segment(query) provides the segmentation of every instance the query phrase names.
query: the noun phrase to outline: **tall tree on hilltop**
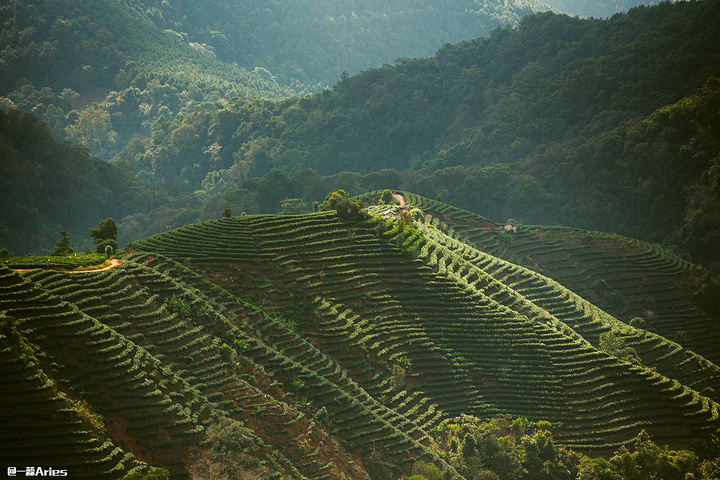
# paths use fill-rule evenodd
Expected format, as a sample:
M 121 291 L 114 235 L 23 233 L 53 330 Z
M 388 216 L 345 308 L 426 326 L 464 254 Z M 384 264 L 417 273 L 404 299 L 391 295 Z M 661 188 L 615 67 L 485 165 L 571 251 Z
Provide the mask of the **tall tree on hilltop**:
M 98 228 L 90 228 L 90 235 L 93 239 L 93 241 L 96 246 L 96 253 L 106 253 L 106 247 L 111 246 L 114 252 L 118 248 L 117 237 L 117 224 L 111 217 L 99 223 Z

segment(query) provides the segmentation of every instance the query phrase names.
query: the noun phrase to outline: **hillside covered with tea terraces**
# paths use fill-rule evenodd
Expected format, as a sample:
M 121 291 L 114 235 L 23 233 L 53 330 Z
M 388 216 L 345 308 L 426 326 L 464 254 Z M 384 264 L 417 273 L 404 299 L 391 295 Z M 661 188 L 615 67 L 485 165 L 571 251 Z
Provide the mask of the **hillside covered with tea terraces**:
M 0 458 L 3 466 L 38 464 L 68 469 L 73 478 L 117 478 L 142 471 L 145 464 L 166 469 L 173 478 L 401 478 L 414 472 L 444 472 L 444 478 L 530 478 L 529 445 L 538 445 L 540 469 L 563 464 L 563 475 L 536 478 L 571 478 L 588 465 L 559 449 L 606 458 L 648 436 L 656 443 L 709 454 L 720 425 L 719 328 L 698 297 L 703 272 L 654 244 L 576 229 L 500 224 L 413 193 L 397 192 L 392 202 L 378 191 L 360 197 L 364 210 L 340 208 L 302 215 L 244 215 L 192 224 L 134 242 L 115 269 L 78 273 L 39 269 L 19 271 L 0 265 L 0 403 L 3 413 Z M 468 459 L 485 448 L 470 438 L 479 420 L 513 418 L 514 438 L 524 450 L 521 473 L 480 477 Z

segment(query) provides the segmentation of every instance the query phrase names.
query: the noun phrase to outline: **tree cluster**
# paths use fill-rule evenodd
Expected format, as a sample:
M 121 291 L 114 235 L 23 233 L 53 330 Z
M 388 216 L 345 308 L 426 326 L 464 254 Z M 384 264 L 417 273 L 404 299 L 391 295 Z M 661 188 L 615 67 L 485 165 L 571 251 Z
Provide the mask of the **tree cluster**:
M 136 136 L 149 136 L 150 124 L 160 115 L 173 116 L 183 109 L 192 108 L 193 102 L 240 96 L 284 97 L 294 94 L 293 90 L 279 86 L 275 78 L 263 71 L 248 71 L 230 63 L 224 63 L 213 54 L 198 48 L 177 32 L 159 29 L 148 17 L 152 13 L 137 2 L 79 0 L 75 2 L 13 2 L 0 8 L 0 94 L 9 98 L 19 107 L 40 117 L 60 136 L 83 144 L 95 154 L 109 160 Z
M 554 443 L 551 423 L 543 421 L 535 423 L 522 418 L 499 417 L 485 423 L 474 417 L 462 416 L 434 432 L 434 438 L 440 455 L 466 478 L 474 480 L 614 480 L 659 479 L 669 480 L 714 479 L 720 474 L 720 465 L 716 457 L 718 452 L 705 450 L 701 454 L 708 457 L 702 461 L 695 452 L 688 450 L 675 450 L 657 445 L 645 431 L 641 432 L 628 447 L 622 447 L 609 457 L 590 457 Z M 445 476 L 434 476 L 440 480 Z

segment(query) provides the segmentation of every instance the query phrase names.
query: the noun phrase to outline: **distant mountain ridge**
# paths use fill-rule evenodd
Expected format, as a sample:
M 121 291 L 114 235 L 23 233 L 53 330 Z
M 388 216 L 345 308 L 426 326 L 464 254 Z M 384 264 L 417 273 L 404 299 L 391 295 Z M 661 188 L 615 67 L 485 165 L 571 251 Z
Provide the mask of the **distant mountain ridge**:
M 535 0 L 514 0 L 503 2 L 491 0 L 463 0 L 441 1 L 436 0 L 404 1 L 295 0 L 283 2 L 246 1 L 241 4 L 225 0 L 170 2 L 155 0 L 134 0 L 148 12 L 148 17 L 163 29 L 170 28 L 187 36 L 187 41 L 208 45 L 223 61 L 236 63 L 248 69 L 259 67 L 267 68 L 285 85 L 305 85 L 311 88 L 334 85 L 345 71 L 353 75 L 363 70 L 394 62 L 397 58 L 429 56 L 443 45 L 486 35 L 498 26 L 516 25 L 523 16 L 550 8 Z
M 607 18 L 617 13 L 626 12 L 632 8 L 640 6 L 651 6 L 660 3 L 664 0 L 602 0 L 594 1 L 572 0 L 545 0 L 544 3 L 557 9 L 562 12 L 573 15 L 577 15 L 586 18 Z M 674 2 L 678 0 L 671 0 Z

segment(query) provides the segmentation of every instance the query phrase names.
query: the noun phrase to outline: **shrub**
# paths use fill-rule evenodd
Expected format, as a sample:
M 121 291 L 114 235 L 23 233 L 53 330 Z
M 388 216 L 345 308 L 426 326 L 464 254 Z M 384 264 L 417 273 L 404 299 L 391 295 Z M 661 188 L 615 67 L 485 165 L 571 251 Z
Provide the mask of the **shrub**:
M 3 259 L 10 258 L 10 253 L 7 248 L 3 248 L 1 249 L 0 250 L 0 259 Z
M 92 411 L 90 406 L 85 399 L 73 400 L 74 405 L 79 417 L 89 424 L 97 435 L 102 435 L 105 430 L 105 425 L 103 417 L 93 412 Z
M 625 346 L 624 339 L 617 337 L 613 331 L 609 331 L 599 335 L 599 344 L 598 348 L 603 351 L 620 359 L 634 363 L 639 364 L 640 362 L 639 356 L 634 348 Z
M 405 378 L 406 370 L 397 364 L 392 366 L 392 375 L 390 381 L 390 386 L 393 391 L 399 391 L 405 389 Z
M 642 318 L 638 316 L 636 316 L 630 320 L 629 325 L 635 328 L 641 328 L 639 329 L 645 328 L 646 324 L 645 320 Z
M 436 466 L 432 464 L 421 461 L 415 463 L 412 471 L 415 476 L 429 480 L 444 480 L 446 476 L 445 473 Z
M 380 199 L 381 203 L 387 204 L 391 204 L 394 200 L 394 195 L 393 197 L 392 191 L 385 189 L 382 193 Z
M 150 467 L 140 470 L 135 470 L 125 475 L 121 480 L 169 480 L 169 472 L 163 468 L 155 467 Z
M 371 480 L 392 480 L 394 476 L 393 473 L 393 464 L 380 457 L 379 453 L 374 453 L 368 461 L 366 467 L 367 472 Z
M 59 233 L 63 236 L 56 243 L 55 247 L 50 256 L 64 256 L 69 254 L 74 253 L 74 249 L 70 247 L 70 242 L 69 235 L 66 231 L 62 231 Z
M 232 361 L 234 354 L 233 348 L 226 344 L 222 344 L 219 349 L 219 352 L 221 356 L 224 360 L 228 362 L 232 362 Z
M 326 211 L 335 210 L 339 218 L 344 220 L 355 219 L 361 217 L 361 201 L 356 201 L 354 202 L 350 201 L 349 196 L 343 189 L 329 194 L 319 208 L 319 211 Z

